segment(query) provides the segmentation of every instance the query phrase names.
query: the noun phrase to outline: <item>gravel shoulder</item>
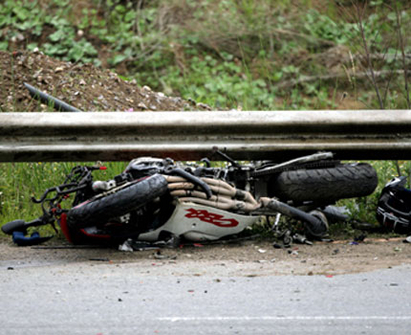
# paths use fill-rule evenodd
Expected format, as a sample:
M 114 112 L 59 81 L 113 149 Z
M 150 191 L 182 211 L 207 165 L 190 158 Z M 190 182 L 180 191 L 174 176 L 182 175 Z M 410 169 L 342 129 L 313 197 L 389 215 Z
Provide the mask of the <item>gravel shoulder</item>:
M 259 276 L 294 275 L 335 275 L 367 272 L 411 263 L 411 244 L 403 243 L 403 238 L 394 238 L 390 239 L 366 239 L 363 243 L 355 244 L 349 241 L 337 241 L 330 243 L 317 243 L 313 246 L 305 245 L 295 245 L 288 249 L 274 249 L 270 241 L 249 241 L 233 244 L 223 244 L 200 246 L 186 246 L 182 248 L 125 252 L 107 248 L 75 248 L 64 245 L 52 245 L 45 248 L 17 247 L 4 241 L 0 242 L 0 269 L 7 270 L 17 270 L 21 268 L 44 266 L 65 265 L 75 265 L 98 266 L 99 264 L 126 265 L 137 269 L 140 274 L 149 276 L 158 275 L 199 276 L 208 275 L 228 277 L 233 276 L 255 277 Z

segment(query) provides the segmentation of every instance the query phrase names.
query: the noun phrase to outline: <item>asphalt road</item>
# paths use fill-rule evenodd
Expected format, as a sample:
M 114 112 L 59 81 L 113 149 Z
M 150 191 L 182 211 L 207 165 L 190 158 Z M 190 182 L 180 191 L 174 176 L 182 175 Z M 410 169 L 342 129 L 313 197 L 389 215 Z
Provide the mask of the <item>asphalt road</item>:
M 0 334 L 221 334 L 411 334 L 411 322 L 410 300 L 411 294 L 411 265 L 365 273 L 330 276 L 321 275 L 305 276 L 259 276 L 255 277 L 231 276 L 225 270 L 200 276 L 182 272 L 174 273 L 170 269 L 151 271 L 149 267 L 140 268 L 138 263 L 115 264 L 107 262 L 89 261 L 64 264 L 39 264 L 0 266 Z

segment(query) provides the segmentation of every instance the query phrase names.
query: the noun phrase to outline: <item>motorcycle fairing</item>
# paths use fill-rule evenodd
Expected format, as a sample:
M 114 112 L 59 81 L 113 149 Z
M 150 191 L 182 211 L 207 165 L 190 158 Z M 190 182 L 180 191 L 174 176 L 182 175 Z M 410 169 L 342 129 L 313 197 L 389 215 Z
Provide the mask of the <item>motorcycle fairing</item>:
M 160 227 L 156 229 L 139 235 L 138 239 L 144 241 L 157 241 L 161 232 L 165 231 L 172 234 L 186 239 L 192 241 L 199 241 L 216 240 L 225 236 L 236 234 L 240 232 L 257 221 L 260 216 L 250 216 L 242 215 L 198 204 L 179 202 L 176 207 L 173 213 L 166 223 Z

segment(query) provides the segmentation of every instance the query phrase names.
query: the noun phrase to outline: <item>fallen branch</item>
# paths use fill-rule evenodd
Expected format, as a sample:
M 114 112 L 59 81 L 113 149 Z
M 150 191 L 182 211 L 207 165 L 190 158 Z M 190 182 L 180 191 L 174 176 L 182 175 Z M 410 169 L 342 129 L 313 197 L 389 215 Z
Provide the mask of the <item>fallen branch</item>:
M 299 85 L 312 82 L 321 81 L 327 81 L 336 79 L 340 79 L 347 78 L 347 73 L 338 73 L 334 74 L 315 76 L 301 76 L 300 78 L 286 81 L 275 86 L 280 89 L 285 89 L 293 87 Z M 395 74 L 403 74 L 405 70 L 398 70 L 394 71 L 390 70 L 385 70 L 381 71 L 374 71 L 374 78 Z M 349 72 L 348 76 L 349 75 L 356 78 L 356 79 L 360 79 L 369 78 L 370 73 L 366 72 L 358 72 L 354 74 Z

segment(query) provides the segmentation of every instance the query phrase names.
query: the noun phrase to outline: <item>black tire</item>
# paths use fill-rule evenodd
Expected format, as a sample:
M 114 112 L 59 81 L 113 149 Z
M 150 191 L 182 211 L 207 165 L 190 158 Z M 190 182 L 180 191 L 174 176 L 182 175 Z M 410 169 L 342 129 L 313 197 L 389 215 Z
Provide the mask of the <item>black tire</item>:
M 339 199 L 367 196 L 375 190 L 378 182 L 378 178 L 375 170 L 371 165 L 364 163 L 358 164 L 345 164 L 330 168 L 314 169 L 289 171 L 283 172 L 269 181 L 269 192 L 271 196 L 277 197 L 283 201 L 290 200 L 299 203 L 306 201 L 310 201 L 326 203 L 331 203 Z
M 150 177 L 106 196 L 87 202 L 80 204 L 69 211 L 67 215 L 67 224 L 70 229 L 78 229 L 101 224 L 107 223 L 109 219 L 119 217 L 131 212 L 161 196 L 168 191 L 168 184 L 165 178 L 161 175 L 156 174 Z

